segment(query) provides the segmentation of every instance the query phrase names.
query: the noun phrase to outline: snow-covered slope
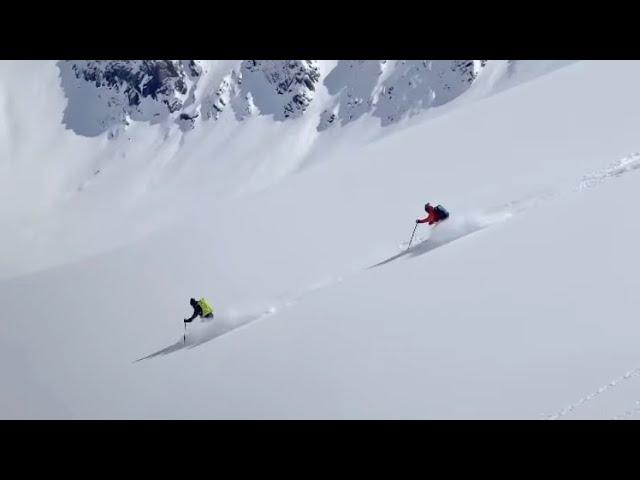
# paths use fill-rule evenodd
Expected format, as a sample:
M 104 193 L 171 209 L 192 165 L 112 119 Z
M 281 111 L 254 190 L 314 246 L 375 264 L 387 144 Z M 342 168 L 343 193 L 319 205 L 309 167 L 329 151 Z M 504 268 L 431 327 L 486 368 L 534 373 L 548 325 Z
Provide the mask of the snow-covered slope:
M 640 357 L 634 344 L 637 305 L 635 260 L 640 231 L 633 214 L 640 172 L 637 103 L 640 66 L 637 62 L 579 62 L 481 100 L 466 103 L 365 145 L 344 141 L 334 128 L 318 133 L 316 121 L 334 96 L 318 87 L 304 114 L 283 122 L 264 116 L 246 117 L 246 135 L 235 128 L 237 118 L 220 115 L 215 136 L 205 129 L 182 130 L 135 122 L 116 138 L 79 136 L 61 127 L 62 144 L 51 135 L 29 145 L 17 127 L 34 120 L 23 110 L 3 118 L 3 136 L 10 141 L 2 155 L 7 174 L 28 173 L 27 165 L 12 165 L 8 158 L 28 159 L 29 153 L 60 155 L 47 172 L 61 167 L 64 152 L 87 151 L 86 165 L 73 155 L 58 186 L 47 185 L 58 206 L 32 205 L 33 217 L 21 218 L 14 199 L 33 199 L 25 189 L 11 191 L 14 202 L 6 217 L 23 228 L 23 241 L 11 245 L 24 256 L 3 257 L 0 371 L 5 385 L 0 400 L 1 417 L 266 418 L 587 418 L 632 417 L 640 389 Z M 400 256 L 426 200 L 446 204 L 453 216 L 432 231 L 419 226 L 417 244 Z M 181 319 L 189 314 L 188 297 L 208 296 L 217 308 L 216 320 L 191 325 L 184 341 Z M 365 138 L 377 119 L 368 113 L 344 126 L 345 135 Z M 92 173 L 80 192 L 69 193 L 69 168 Z M 58 98 L 42 95 L 52 112 L 65 105 L 62 92 Z M 300 158 L 317 160 L 294 176 Z M 15 108 L 12 95 L 3 95 L 4 108 Z
M 511 62 L 427 61 L 423 62 L 387 61 L 382 76 L 375 70 L 352 77 L 336 61 L 120 61 L 0 62 L 0 96 L 4 114 L 0 118 L 1 189 L 0 218 L 5 228 L 0 261 L 0 279 L 61 264 L 132 242 L 167 223 L 202 195 L 209 195 L 216 204 L 222 199 L 269 187 L 304 167 L 324 162 L 335 156 L 350 158 L 360 147 L 384 133 L 390 135 L 411 125 L 426 121 L 493 93 L 493 87 L 506 79 L 516 83 Z M 372 111 L 338 128 L 319 129 L 328 108 L 338 102 L 342 120 L 349 118 L 349 108 L 341 103 L 346 95 L 372 101 Z M 380 125 L 383 112 L 398 111 L 394 124 Z M 360 82 L 374 82 L 378 87 L 355 95 Z M 393 88 L 393 98 L 379 99 L 380 94 Z M 373 60 L 364 63 L 381 66 L 381 62 Z M 542 71 L 551 67 L 528 67 Z

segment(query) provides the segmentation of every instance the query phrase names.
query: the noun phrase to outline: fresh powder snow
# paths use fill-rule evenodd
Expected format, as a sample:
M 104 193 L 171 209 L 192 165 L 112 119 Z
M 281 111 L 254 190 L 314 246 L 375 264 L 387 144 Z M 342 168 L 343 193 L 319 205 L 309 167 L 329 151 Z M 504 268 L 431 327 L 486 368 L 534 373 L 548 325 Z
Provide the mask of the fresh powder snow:
M 0 418 L 428 419 L 640 419 L 640 332 L 637 264 L 640 227 L 635 210 L 640 190 L 640 61 L 403 60 L 187 60 L 153 61 L 0 61 L 0 287 L 0 377 Z M 418 225 L 410 248 L 409 240 L 426 202 L 444 205 L 452 216 L 434 227 Z M 205 297 L 215 306 L 215 316 L 183 325 L 191 297 Z

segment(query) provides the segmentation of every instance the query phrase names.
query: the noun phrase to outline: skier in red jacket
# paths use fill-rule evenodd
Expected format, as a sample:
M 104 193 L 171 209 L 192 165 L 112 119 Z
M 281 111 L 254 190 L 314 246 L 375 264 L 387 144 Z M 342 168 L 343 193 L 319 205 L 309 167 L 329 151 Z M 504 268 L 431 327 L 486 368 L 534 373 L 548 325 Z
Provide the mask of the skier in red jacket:
M 434 208 L 429 202 L 425 206 L 425 210 L 429 215 L 423 219 L 417 219 L 416 222 L 417 224 L 422 223 L 427 223 L 431 225 L 435 224 L 449 217 L 449 213 L 441 204 Z

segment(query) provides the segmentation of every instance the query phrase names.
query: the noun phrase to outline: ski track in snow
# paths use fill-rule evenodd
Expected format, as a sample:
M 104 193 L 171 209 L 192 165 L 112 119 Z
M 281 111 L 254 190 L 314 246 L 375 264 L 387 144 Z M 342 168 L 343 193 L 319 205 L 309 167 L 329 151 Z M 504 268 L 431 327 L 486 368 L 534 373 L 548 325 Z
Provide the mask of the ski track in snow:
M 533 194 L 483 212 L 478 214 L 463 215 L 462 223 L 458 220 L 457 225 L 450 229 L 451 218 L 432 228 L 429 235 L 425 238 L 419 238 L 412 247 L 408 248 L 408 241 L 401 244 L 402 251 L 397 254 L 369 267 L 372 268 L 381 266 L 406 255 L 413 257 L 423 254 L 465 236 L 508 219 L 515 215 L 536 207 L 541 203 L 551 200 L 561 193 L 549 189 L 537 194 Z M 585 175 L 576 187 L 570 191 L 574 192 L 582 192 L 598 186 L 611 179 L 640 168 L 640 153 L 632 153 L 632 154 L 617 160 L 604 169 Z M 444 226 L 439 232 L 435 232 L 435 228 L 440 225 Z
M 618 177 L 626 173 L 640 168 L 640 153 L 632 153 L 632 154 L 616 161 L 611 164 L 606 168 L 602 170 L 594 172 L 588 175 L 584 176 L 582 180 L 575 190 L 580 191 L 584 191 L 593 188 L 614 177 Z
M 212 319 L 203 319 L 199 322 L 193 322 L 186 328 L 190 329 L 175 343 L 134 361 L 134 363 L 159 356 L 173 353 L 187 348 L 191 349 L 259 320 L 266 318 L 275 314 L 279 311 L 293 306 L 298 303 L 300 299 L 318 290 L 340 283 L 344 278 L 340 276 L 316 283 L 295 295 L 289 297 L 281 296 L 277 302 L 263 311 L 248 314 L 222 313 Z
M 409 256 L 413 257 L 425 254 L 430 251 L 473 233 L 488 226 L 472 222 L 468 218 L 464 217 L 452 220 L 450 216 L 450 218 L 431 228 L 430 233 L 426 238 L 417 240 L 410 248 L 406 248 L 397 254 L 369 267 L 369 269 L 382 266 L 395 260 L 405 256 Z
M 416 237 L 412 246 L 408 247 L 408 240 L 400 244 L 400 252 L 367 268 L 370 269 L 384 265 L 405 256 L 414 257 L 422 255 L 442 246 L 486 228 L 503 222 L 518 214 L 530 209 L 555 196 L 553 191 L 547 190 L 540 193 L 530 195 L 483 211 L 464 213 L 458 216 L 450 218 L 432 227 L 426 237 Z
M 544 415 L 549 420 L 555 420 L 565 416 L 575 411 L 576 409 L 597 398 L 604 393 L 610 390 L 634 377 L 640 376 L 640 367 L 627 372 L 623 375 L 616 378 L 607 384 L 602 386 L 595 391 L 582 398 L 578 401 L 551 415 Z
M 634 153 L 615 161 L 602 170 L 596 171 L 584 176 L 580 182 L 573 190 L 575 192 L 583 192 L 594 188 L 613 178 L 619 177 L 624 174 L 630 172 L 640 169 L 640 153 L 634 152 Z M 629 371 L 574 403 L 551 415 L 542 414 L 546 419 L 555 420 L 570 414 L 577 409 L 599 397 L 606 392 L 611 390 L 620 384 L 640 375 L 640 367 Z M 621 419 L 631 417 L 640 411 L 640 400 L 637 400 L 635 408 L 612 418 L 615 419 Z
M 238 315 L 230 314 L 221 314 L 213 319 L 203 319 L 199 322 L 194 322 L 188 325 L 186 332 L 177 342 L 139 359 L 133 363 L 152 358 L 157 356 L 170 354 L 188 348 L 194 348 L 204 343 L 212 340 L 229 332 L 240 328 L 254 321 L 273 315 L 277 310 L 273 307 L 262 312 L 251 314 Z
M 411 258 L 423 255 L 433 250 L 483 229 L 498 224 L 557 196 L 559 192 L 547 190 L 479 212 L 468 213 L 453 217 L 431 228 L 426 236 L 418 237 L 409 249 L 407 240 L 400 245 L 401 252 L 366 268 L 366 270 L 376 268 L 406 256 Z M 192 331 L 173 344 L 137 360 L 135 362 L 173 353 L 188 348 L 193 348 L 254 322 L 276 314 L 279 310 L 295 305 L 304 297 L 314 292 L 337 284 L 344 280 L 344 276 L 338 276 L 314 284 L 295 295 L 288 297 L 280 297 L 276 305 L 258 313 L 222 315 L 216 319 L 190 324 Z M 612 163 L 606 168 L 584 176 L 578 185 L 571 190 L 574 192 L 581 192 L 592 189 L 610 179 L 640 168 L 640 153 L 634 153 Z M 566 415 L 615 386 L 620 382 L 640 374 L 640 368 L 631 371 L 553 415 L 541 414 L 549 419 L 556 419 Z M 352 275 L 361 271 L 356 269 L 347 275 Z M 628 411 L 624 415 L 632 415 Z M 634 412 L 640 411 L 640 406 Z

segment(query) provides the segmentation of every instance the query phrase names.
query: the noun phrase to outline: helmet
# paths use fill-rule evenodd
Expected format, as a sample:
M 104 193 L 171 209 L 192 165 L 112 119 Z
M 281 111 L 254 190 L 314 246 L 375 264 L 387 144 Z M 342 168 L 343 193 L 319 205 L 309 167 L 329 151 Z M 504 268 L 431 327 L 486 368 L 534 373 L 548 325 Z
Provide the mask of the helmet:
M 425 206 L 425 211 L 429 212 L 428 211 L 431 206 L 430 202 L 429 204 L 428 202 Z
M 197 301 L 193 298 L 191 298 L 190 301 L 190 305 L 195 306 L 197 303 Z

